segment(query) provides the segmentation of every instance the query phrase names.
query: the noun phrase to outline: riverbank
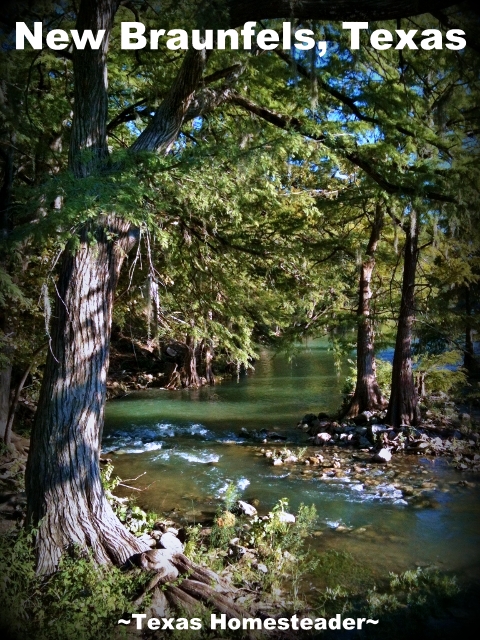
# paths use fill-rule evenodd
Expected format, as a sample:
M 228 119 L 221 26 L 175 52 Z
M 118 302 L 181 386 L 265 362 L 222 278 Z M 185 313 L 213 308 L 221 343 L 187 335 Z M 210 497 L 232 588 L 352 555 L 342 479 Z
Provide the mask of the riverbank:
M 103 473 L 106 491 L 112 505 L 127 527 L 141 537 L 152 549 L 139 559 L 139 568 L 132 567 L 125 572 L 98 570 L 86 560 L 74 555 L 63 563 L 58 574 L 42 584 L 33 573 L 34 556 L 30 538 L 17 528 L 2 536 L 1 561 L 4 573 L 2 604 L 8 603 L 1 616 L 16 639 L 31 638 L 51 639 L 71 638 L 72 622 L 82 626 L 81 638 L 117 638 L 117 621 L 124 611 L 144 613 L 146 618 L 182 620 L 195 617 L 204 622 L 201 630 L 195 632 L 194 638 L 217 638 L 219 633 L 207 624 L 210 609 L 235 620 L 294 620 L 293 627 L 280 632 L 275 625 L 273 635 L 265 628 L 255 637 L 298 638 L 343 638 L 344 628 L 338 626 L 338 620 L 367 618 L 379 621 L 378 627 L 364 627 L 354 637 L 378 639 L 386 635 L 393 640 L 416 638 L 454 639 L 460 633 L 468 640 L 475 621 L 473 603 L 478 591 L 474 583 L 457 580 L 433 567 L 420 567 L 398 574 L 374 571 L 366 560 L 359 559 L 355 552 L 338 552 L 325 545 L 322 551 L 312 549 L 311 542 L 319 533 L 315 508 L 303 507 L 294 515 L 285 500 L 280 500 L 270 512 L 262 516 L 253 505 L 239 499 L 235 487 L 228 488 L 212 522 L 190 526 L 151 514 L 116 494 L 118 482 L 109 463 L 105 460 Z M 28 443 L 23 439 L 15 442 L 15 449 L 2 457 L 2 469 L 8 464 L 10 488 L 20 489 Z M 332 522 L 334 535 L 369 538 L 382 556 L 385 541 L 370 527 L 354 529 Z M 341 450 L 331 445 L 328 456 L 322 453 L 324 463 L 331 463 L 336 473 L 346 472 Z M 10 521 L 21 526 L 24 503 L 10 501 Z M 355 473 L 368 476 L 369 462 L 357 459 Z M 175 574 L 166 574 L 165 570 L 176 553 L 188 560 L 174 562 Z M 147 629 L 127 634 L 131 638 L 164 637 L 149 633 Z M 204 585 L 205 591 L 197 589 L 195 606 L 190 585 L 192 580 Z M 170 637 L 186 637 L 183 622 Z M 23 606 L 22 623 L 15 625 L 12 620 Z M 227 627 L 224 638 L 239 637 L 232 627 Z M 220 610 L 212 604 L 214 594 L 219 594 Z M 109 604 L 102 601 L 99 589 L 110 596 Z M 304 464 L 303 474 L 309 476 L 316 472 Z M 49 630 L 49 619 L 56 615 L 54 631 Z M 268 450 L 259 453 L 269 463 Z M 399 473 L 395 463 L 387 473 Z M 163 582 L 172 583 L 172 588 L 159 587 Z M 215 584 L 214 593 L 207 590 L 207 584 Z M 419 468 L 417 476 L 420 481 L 424 476 Z M 307 449 L 304 460 L 313 457 Z M 314 621 L 309 631 L 308 620 Z M 387 499 L 395 498 L 387 491 Z

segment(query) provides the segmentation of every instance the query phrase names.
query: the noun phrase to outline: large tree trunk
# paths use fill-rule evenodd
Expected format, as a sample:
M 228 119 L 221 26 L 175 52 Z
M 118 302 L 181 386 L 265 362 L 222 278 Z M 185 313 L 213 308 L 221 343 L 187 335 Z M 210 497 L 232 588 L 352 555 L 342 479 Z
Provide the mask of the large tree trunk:
M 32 438 L 26 478 L 28 522 L 38 526 L 36 545 L 38 574 L 54 572 L 63 552 L 74 545 L 91 548 L 96 562 L 121 564 L 133 554 L 146 549 L 126 530 L 114 514 L 104 495 L 100 479 L 99 456 L 106 389 L 113 297 L 123 257 L 136 238 L 129 223 L 109 215 L 97 221 L 95 228 L 84 228 L 80 235 L 80 247 L 64 253 L 53 321 L 51 349 L 47 360 Z M 106 122 L 108 106 L 106 60 L 109 37 L 118 4 L 118 0 L 82 0 L 76 26 L 79 31 L 104 29 L 106 33 L 99 50 L 74 50 L 75 107 L 69 157 L 70 167 L 77 179 L 106 170 L 108 161 Z M 202 74 L 205 53 L 200 51 L 198 56 L 188 55 L 166 100 L 165 120 L 170 116 L 174 125 L 154 130 L 156 150 L 168 149 L 177 136 L 184 113 Z M 137 150 L 145 150 L 153 142 L 150 134 L 143 145 L 137 142 Z M 89 238 L 93 230 L 95 241 Z
M 416 212 L 412 210 L 410 216 L 410 223 L 406 228 L 406 241 L 404 251 L 404 264 L 401 300 L 393 362 L 391 394 L 387 412 L 386 422 L 397 429 L 402 425 L 417 425 L 420 419 L 417 390 L 415 386 L 412 365 L 412 334 L 415 317 L 414 312 L 414 301 L 416 270 L 418 258 L 418 238 L 419 234 L 416 216 Z
M 128 224 L 106 215 L 80 232 L 78 248 L 64 251 L 57 291 L 52 334 L 32 436 L 26 476 L 27 505 L 27 522 L 38 526 L 36 545 L 38 574 L 55 571 L 62 554 L 74 545 L 91 549 L 96 561 L 122 563 L 145 548 L 118 520 L 105 497 L 100 478 L 99 455 L 105 403 L 113 297 L 123 258 L 136 239 Z M 69 160 L 74 174 L 79 180 L 104 168 L 108 153 L 106 134 L 107 100 L 106 58 L 109 36 L 118 2 L 114 0 L 82 0 L 77 22 L 78 31 L 105 29 L 106 35 L 99 50 L 74 50 L 75 106 Z
M 383 224 L 383 212 L 377 204 L 375 216 L 366 253 L 366 258 L 362 261 L 360 273 L 359 292 L 357 343 L 357 375 L 355 391 L 345 415 L 352 418 L 364 411 L 370 411 L 384 408 L 386 403 L 378 384 L 376 376 L 376 365 L 374 343 L 374 330 L 371 315 L 371 280 L 375 265 L 375 254 Z
M 27 521 L 38 524 L 37 547 L 38 562 L 37 569 L 40 574 L 53 572 L 62 553 L 74 545 L 92 549 L 94 557 L 99 563 L 113 562 L 120 564 L 145 548 L 117 519 L 105 497 L 100 478 L 99 455 L 106 391 L 113 295 L 125 251 L 132 242 L 127 225 L 110 219 L 109 224 L 98 229 L 96 241 L 88 240 L 86 229 L 82 235 L 80 248 L 64 254 L 55 307 L 56 319 L 32 435 L 26 478 L 28 501 Z M 116 236 L 113 241 L 106 233 Z

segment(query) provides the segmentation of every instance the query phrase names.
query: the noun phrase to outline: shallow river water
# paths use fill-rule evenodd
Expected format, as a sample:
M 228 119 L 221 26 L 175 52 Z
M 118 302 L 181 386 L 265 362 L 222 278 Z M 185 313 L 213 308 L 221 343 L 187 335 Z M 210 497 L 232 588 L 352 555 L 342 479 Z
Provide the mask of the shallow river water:
M 245 501 L 258 501 L 259 513 L 266 513 L 280 498 L 287 497 L 294 512 L 301 503 L 315 504 L 319 515 L 318 532 L 312 543 L 320 549 L 332 548 L 345 550 L 367 561 L 375 572 L 400 571 L 417 566 L 435 566 L 444 570 L 452 570 L 464 578 L 477 578 L 480 574 L 480 490 L 474 479 L 449 468 L 445 460 L 397 456 L 391 469 L 380 467 L 371 473 L 379 475 L 380 487 L 369 488 L 347 477 L 328 481 L 300 466 L 273 467 L 259 452 L 262 445 L 240 436 L 241 427 L 251 430 L 269 429 L 287 437 L 289 448 L 305 446 L 307 436 L 295 427 L 299 419 L 307 412 L 335 412 L 340 404 L 343 376 L 336 374 L 332 354 L 323 342 L 315 342 L 301 349 L 292 361 L 264 352 L 252 374 L 199 390 L 167 391 L 159 389 L 137 392 L 108 404 L 102 449 L 115 463 L 115 472 L 123 478 L 133 478 L 147 472 L 133 484 L 146 489 L 138 494 L 138 503 L 159 513 L 171 512 L 173 518 L 199 522 L 211 518 L 227 485 L 234 482 Z M 424 490 L 425 500 L 414 503 L 394 488 L 400 481 L 405 484 L 431 484 L 432 488 Z M 465 479 L 474 486 L 464 487 L 458 483 Z M 350 449 L 346 457 L 358 454 Z

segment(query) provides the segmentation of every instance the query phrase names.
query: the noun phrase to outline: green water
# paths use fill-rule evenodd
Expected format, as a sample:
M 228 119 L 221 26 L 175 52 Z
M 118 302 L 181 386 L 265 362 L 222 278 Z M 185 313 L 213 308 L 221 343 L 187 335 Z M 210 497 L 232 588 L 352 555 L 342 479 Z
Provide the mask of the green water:
M 347 480 L 326 482 L 317 477 L 302 474 L 303 468 L 272 467 L 260 453 L 260 444 L 251 442 L 240 434 L 240 428 L 273 430 L 288 438 L 288 447 L 306 445 L 306 435 L 294 427 L 305 413 L 338 410 L 345 371 L 336 374 L 332 355 L 324 343 L 318 342 L 301 349 L 290 362 L 284 357 L 264 353 L 251 374 L 207 388 L 171 392 L 159 389 L 133 393 L 126 398 L 108 403 L 103 448 L 114 461 L 116 472 L 123 478 L 140 478 L 126 483 L 147 489 L 137 494 L 140 504 L 159 513 L 170 512 L 175 519 L 184 518 L 190 522 L 203 521 L 212 516 L 227 485 L 234 482 L 243 500 L 259 500 L 259 512 L 267 512 L 282 496 L 289 499 L 292 511 L 302 503 L 315 504 L 319 515 L 319 533 L 312 543 L 321 548 L 345 549 L 362 558 L 367 558 L 375 571 L 399 571 L 416 566 L 434 565 L 471 578 L 479 576 L 480 554 L 480 494 L 477 488 L 465 488 L 458 485 L 463 476 L 448 468 L 444 460 L 397 459 L 394 468 L 376 472 L 387 491 L 361 491 Z M 437 489 L 431 491 L 431 506 L 416 509 L 394 491 L 391 483 L 400 479 L 405 483 L 410 476 L 436 482 Z M 355 528 L 367 528 L 362 534 L 336 532 L 338 523 Z

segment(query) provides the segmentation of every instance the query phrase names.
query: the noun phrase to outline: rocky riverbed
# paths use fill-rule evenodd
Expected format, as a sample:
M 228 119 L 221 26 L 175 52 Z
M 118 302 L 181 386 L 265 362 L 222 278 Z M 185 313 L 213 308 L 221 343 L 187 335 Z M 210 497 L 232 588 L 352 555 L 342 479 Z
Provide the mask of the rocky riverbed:
M 386 464 L 379 464 L 368 448 L 353 450 L 333 443 L 325 445 L 320 449 L 314 445 L 298 449 L 268 447 L 258 448 L 256 455 L 264 456 L 267 464 L 283 467 L 284 471 L 292 477 L 296 476 L 306 481 L 336 484 L 338 488 L 345 489 L 363 500 L 375 500 L 400 505 L 409 505 L 419 508 L 436 507 L 434 492 L 439 491 L 446 493 L 475 487 L 476 482 L 472 478 L 468 480 L 461 476 L 456 480 L 439 479 L 434 469 L 429 470 L 407 455 L 396 455 Z M 422 455 L 423 462 L 426 457 Z
M 351 449 L 355 449 L 366 454 L 366 459 L 376 463 L 390 463 L 397 453 L 403 454 L 437 456 L 446 456 L 454 467 L 459 470 L 480 471 L 480 443 L 479 424 L 467 413 L 457 413 L 455 420 L 443 416 L 434 420 L 427 417 L 418 427 L 405 426 L 395 429 L 384 423 L 385 412 L 364 412 L 350 420 L 335 421 L 326 414 L 306 414 L 296 427 L 302 430 L 309 436 L 308 440 L 311 444 L 322 447 L 322 454 L 299 456 L 286 449 L 281 453 L 265 452 L 275 466 L 300 462 L 305 465 L 322 465 L 328 468 L 330 460 L 323 460 L 325 451 L 332 446 L 339 452 Z M 279 442 L 286 439 L 274 431 L 263 430 L 249 432 L 242 428 L 240 436 L 265 443 Z M 332 459 L 332 468 L 339 464 L 339 459 Z
M 243 436 L 266 445 L 255 450 L 255 455 L 265 457 L 266 464 L 282 469 L 283 476 L 324 484 L 331 484 L 364 501 L 379 501 L 418 508 L 436 508 L 436 492 L 451 493 L 475 488 L 480 467 L 480 454 L 478 426 L 467 414 L 458 414 L 455 423 L 446 419 L 434 422 L 428 419 L 418 427 L 405 426 L 399 429 L 394 429 L 383 423 L 384 413 L 364 412 L 352 420 L 336 421 L 323 414 L 306 414 L 296 426 L 307 434 L 308 446 L 295 448 L 282 442 L 282 436 L 275 432 L 266 430 L 249 432 L 242 430 Z M 432 466 L 430 471 L 424 461 L 433 461 L 439 457 L 445 458 L 445 463 L 462 473 L 454 480 L 439 476 Z M 339 522 L 333 529 L 350 530 Z

